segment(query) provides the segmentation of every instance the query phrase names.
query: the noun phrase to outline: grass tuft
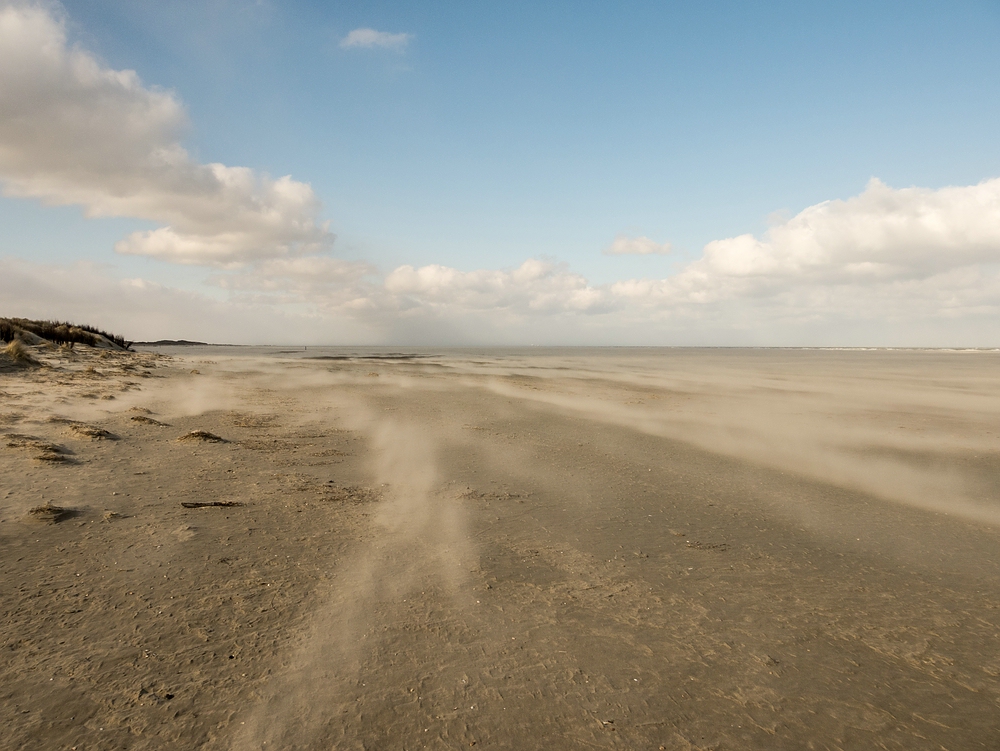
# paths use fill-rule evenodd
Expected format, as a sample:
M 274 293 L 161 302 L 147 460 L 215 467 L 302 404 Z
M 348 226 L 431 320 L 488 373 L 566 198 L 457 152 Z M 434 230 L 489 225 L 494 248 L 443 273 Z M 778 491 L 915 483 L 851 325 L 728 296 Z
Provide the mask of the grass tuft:
M 19 339 L 12 339 L 4 349 L 5 354 L 17 363 L 27 365 L 35 365 L 40 364 L 32 355 L 27 346 Z

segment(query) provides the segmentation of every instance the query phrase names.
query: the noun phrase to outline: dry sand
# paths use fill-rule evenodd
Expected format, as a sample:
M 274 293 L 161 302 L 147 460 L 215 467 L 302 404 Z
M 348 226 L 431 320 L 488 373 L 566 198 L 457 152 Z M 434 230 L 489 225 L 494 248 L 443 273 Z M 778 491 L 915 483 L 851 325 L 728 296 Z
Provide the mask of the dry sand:
M 411 358 L 372 358 L 376 351 L 194 348 L 128 354 L 35 350 L 48 367 L 0 371 L 0 747 L 7 749 L 578 749 L 1000 749 L 1000 353 L 984 352 L 685 350 L 416 351 Z

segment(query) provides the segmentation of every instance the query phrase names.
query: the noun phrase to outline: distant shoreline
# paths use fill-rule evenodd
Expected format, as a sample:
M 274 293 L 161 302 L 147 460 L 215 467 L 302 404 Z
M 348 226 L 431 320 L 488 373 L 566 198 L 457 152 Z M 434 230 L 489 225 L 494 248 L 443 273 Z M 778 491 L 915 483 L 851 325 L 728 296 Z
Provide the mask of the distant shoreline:
M 291 344 L 255 344 L 211 343 L 198 341 L 165 339 L 153 341 L 135 341 L 132 346 L 155 347 L 219 347 L 269 349 L 295 347 L 294 351 L 362 349 L 374 350 L 387 349 L 393 350 L 482 351 L 500 352 L 554 350 L 558 351 L 577 350 L 624 350 L 647 351 L 658 350 L 707 351 L 861 352 L 920 352 L 995 353 L 1000 352 L 1000 347 L 969 347 L 947 346 L 926 347 L 906 346 L 816 346 L 708 345 L 532 345 L 450 345 L 436 346 L 430 345 L 328 344 L 301 345 Z M 407 358 L 412 356 L 394 351 L 387 359 Z M 339 359 L 327 356 L 313 359 Z
M 154 341 L 139 341 L 132 343 L 137 346 L 238 346 L 240 345 L 222 344 L 210 344 L 206 342 L 183 340 L 169 340 L 165 339 Z

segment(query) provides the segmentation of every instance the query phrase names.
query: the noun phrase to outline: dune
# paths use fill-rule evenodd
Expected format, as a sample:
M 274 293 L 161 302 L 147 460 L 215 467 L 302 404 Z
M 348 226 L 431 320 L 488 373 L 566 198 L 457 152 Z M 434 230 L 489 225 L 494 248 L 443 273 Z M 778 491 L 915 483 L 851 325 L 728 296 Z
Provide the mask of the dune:
M 100 349 L 129 350 L 133 343 L 118 335 L 111 334 L 89 325 L 80 325 L 55 321 L 39 321 L 20 318 L 0 318 L 0 341 L 9 343 L 18 342 L 30 345 L 51 344 L 72 346 L 78 344 Z
M 0 515 L 2 636 L 0 698 L 3 747 L 115 749 L 605 748 L 610 749 L 992 748 L 1000 736 L 1000 443 L 1000 393 L 995 382 L 998 352 L 759 350 L 423 350 L 242 348 L 183 345 L 62 349 L 27 345 L 43 367 L 0 369 Z

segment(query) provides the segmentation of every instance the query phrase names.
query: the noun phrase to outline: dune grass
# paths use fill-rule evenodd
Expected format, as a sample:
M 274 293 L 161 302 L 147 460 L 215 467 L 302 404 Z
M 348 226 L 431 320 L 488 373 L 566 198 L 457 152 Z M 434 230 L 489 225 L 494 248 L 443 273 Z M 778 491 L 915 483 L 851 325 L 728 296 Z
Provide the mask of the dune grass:
M 16 363 L 24 365 L 37 365 L 38 361 L 34 358 L 26 345 L 20 339 L 12 339 L 3 350 L 8 357 Z
M 0 319 L 0 341 L 10 342 L 20 338 L 19 334 L 26 331 L 56 344 L 65 345 L 83 344 L 89 346 L 98 346 L 100 336 L 125 350 L 129 350 L 133 343 L 121 336 L 110 333 L 89 325 L 79 325 L 56 321 L 37 321 L 19 318 Z
M 0 319 L 0 342 L 6 343 L 11 342 L 18 338 L 19 329 L 11 324 L 5 319 Z

